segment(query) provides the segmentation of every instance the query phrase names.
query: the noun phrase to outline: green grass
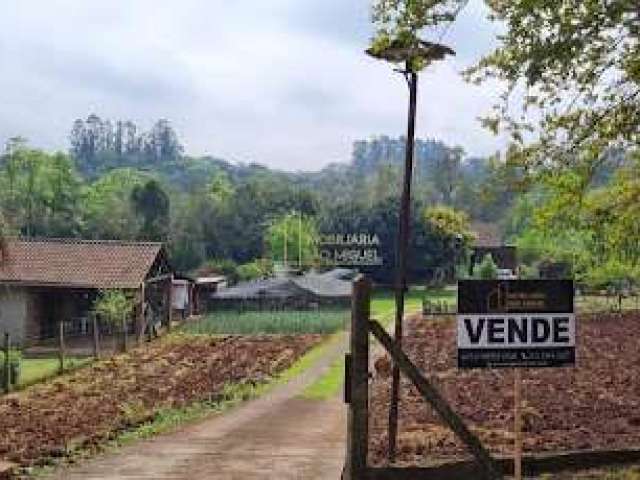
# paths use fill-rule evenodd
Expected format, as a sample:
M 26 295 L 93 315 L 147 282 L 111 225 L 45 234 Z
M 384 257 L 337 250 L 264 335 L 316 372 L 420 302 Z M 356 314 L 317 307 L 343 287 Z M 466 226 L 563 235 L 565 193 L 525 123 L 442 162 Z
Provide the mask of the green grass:
M 395 313 L 395 293 L 391 290 L 386 289 L 375 291 L 372 296 L 371 307 L 371 317 L 377 320 L 383 325 L 387 325 L 393 321 Z M 410 314 L 420 311 L 422 306 L 422 300 L 424 293 L 424 289 L 420 287 L 415 287 L 410 289 L 405 298 L 405 314 Z
M 312 384 L 304 390 L 301 396 L 306 399 L 323 400 L 329 399 L 335 397 L 341 389 L 344 382 L 344 358 L 340 358 L 332 363 L 328 371 L 317 381 Z
M 212 313 L 203 319 L 195 323 L 189 323 L 184 326 L 184 331 L 188 333 L 203 334 L 289 334 L 310 333 L 329 334 L 343 329 L 347 324 L 349 313 L 346 309 L 336 309 L 334 310 L 302 311 L 249 311 L 241 313 L 230 311 L 219 311 Z
M 343 341 L 345 334 L 343 331 L 339 331 L 330 336 L 328 339 L 312 349 L 299 359 L 288 369 L 279 375 L 276 380 L 277 384 L 285 383 L 304 372 L 318 361 L 329 349 L 334 347 L 338 341 Z
M 183 425 L 203 419 L 213 414 L 222 412 L 246 400 L 255 398 L 265 391 L 268 384 L 254 386 L 247 384 L 230 384 L 224 386 L 221 394 L 215 399 L 196 402 L 181 408 L 167 408 L 157 411 L 152 419 L 139 425 L 132 429 L 121 432 L 112 442 L 113 447 L 125 445 L 139 439 L 149 438 L 155 435 L 172 431 Z
M 453 288 L 449 289 L 429 289 L 423 292 L 424 294 L 424 299 L 434 302 L 444 302 L 452 306 L 457 304 L 457 288 Z
M 58 358 L 48 358 L 28 359 L 22 358 L 20 366 L 20 371 L 19 386 L 22 387 L 28 386 L 55 376 L 59 374 L 59 362 Z M 65 358 L 65 370 L 71 370 L 79 367 L 91 361 L 91 358 Z
M 340 358 L 331 365 L 328 371 L 324 374 L 315 382 L 305 389 L 301 396 L 304 398 L 322 400 L 331 398 L 338 394 L 344 382 L 344 359 Z M 379 321 L 382 325 L 387 326 L 393 322 L 395 313 L 395 297 L 393 291 L 389 290 L 378 290 L 373 293 L 371 303 L 371 317 Z M 424 290 L 417 288 L 412 288 L 407 294 L 405 302 L 405 313 L 409 314 L 417 312 L 421 310 Z M 443 291 L 442 295 L 448 298 L 452 295 L 448 291 Z M 455 299 L 455 291 L 453 295 Z

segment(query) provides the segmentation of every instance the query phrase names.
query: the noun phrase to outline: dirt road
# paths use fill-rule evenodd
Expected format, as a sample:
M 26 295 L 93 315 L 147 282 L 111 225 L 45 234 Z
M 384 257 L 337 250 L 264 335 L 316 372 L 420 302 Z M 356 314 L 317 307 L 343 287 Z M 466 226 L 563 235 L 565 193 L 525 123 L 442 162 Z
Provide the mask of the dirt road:
M 344 458 L 346 411 L 340 397 L 326 401 L 301 399 L 299 395 L 308 385 L 321 376 L 335 359 L 344 354 L 346 340 L 335 345 L 318 362 L 299 377 L 265 395 L 233 410 L 170 434 L 139 442 L 86 462 L 80 466 L 60 468 L 47 478 L 51 480 L 140 480 L 144 479 L 165 480 L 200 480 L 209 479 L 232 480 L 270 479 L 293 480 L 339 480 Z

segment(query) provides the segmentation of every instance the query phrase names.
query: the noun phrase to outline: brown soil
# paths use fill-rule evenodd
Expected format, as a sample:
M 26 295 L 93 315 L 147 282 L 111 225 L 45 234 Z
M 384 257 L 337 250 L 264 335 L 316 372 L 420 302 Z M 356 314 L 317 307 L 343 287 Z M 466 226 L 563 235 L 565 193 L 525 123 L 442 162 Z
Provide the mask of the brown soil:
M 225 384 L 243 382 L 260 383 L 291 365 L 294 361 L 323 337 L 316 335 L 301 336 L 217 337 L 174 336 L 92 365 L 44 384 L 36 385 L 26 390 L 0 398 L 0 459 L 27 465 L 37 464 L 49 457 L 62 456 L 77 447 L 89 447 L 102 442 L 113 434 L 149 419 L 161 408 L 183 406 L 195 401 L 215 399 L 219 397 Z
M 332 345 L 314 365 L 286 384 L 280 385 L 265 395 L 224 413 L 185 427 L 175 432 L 131 444 L 77 465 L 59 468 L 47 479 L 54 480 L 268 480 L 338 480 L 344 461 L 346 411 L 340 395 L 328 401 L 300 399 L 298 394 L 323 375 L 336 359 L 345 353 L 345 341 Z
M 524 447 L 527 452 L 564 451 L 588 449 L 616 449 L 640 445 L 640 352 L 637 335 L 640 318 L 637 314 L 628 314 L 622 318 L 612 315 L 579 318 L 577 364 L 574 368 L 524 370 Z M 512 452 L 513 406 L 513 371 L 505 369 L 485 370 L 458 370 L 456 365 L 455 324 L 453 320 L 428 320 L 416 318 L 408 320 L 409 333 L 403 341 L 409 356 L 435 384 L 444 396 L 493 453 L 508 454 Z M 403 380 L 400 405 L 398 451 L 399 463 L 421 465 L 437 459 L 466 456 L 466 450 L 412 386 Z M 370 460 L 373 464 L 385 464 L 390 380 L 383 370 L 372 381 L 370 428 L 371 435 Z

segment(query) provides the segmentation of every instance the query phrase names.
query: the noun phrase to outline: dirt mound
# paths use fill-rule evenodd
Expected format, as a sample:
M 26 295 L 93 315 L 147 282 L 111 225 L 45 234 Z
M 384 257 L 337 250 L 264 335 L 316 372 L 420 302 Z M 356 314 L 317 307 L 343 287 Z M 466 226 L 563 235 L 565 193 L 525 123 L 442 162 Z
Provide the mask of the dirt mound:
M 161 408 L 184 406 L 195 401 L 215 399 L 221 395 L 225 384 L 241 382 L 261 383 L 276 373 L 290 366 L 294 361 L 323 337 L 316 335 L 292 336 L 230 337 L 175 336 L 135 349 L 128 354 L 101 361 L 48 383 L 34 386 L 24 391 L 0 398 L 0 458 L 23 465 L 35 464 L 47 457 L 64 455 L 75 447 L 99 443 L 114 433 L 149 419 Z
M 628 314 L 621 318 L 616 315 L 578 318 L 577 366 L 573 368 L 524 370 L 524 447 L 527 452 L 563 451 L 589 449 L 614 449 L 640 445 L 640 353 L 637 336 L 640 315 Z M 451 320 L 429 320 L 417 318 L 409 321 L 408 334 L 404 341 L 409 356 L 434 382 L 444 396 L 493 453 L 511 453 L 513 438 L 513 371 L 504 369 L 486 370 L 457 370 L 455 322 Z M 400 405 L 398 451 L 400 461 L 416 465 L 439 458 L 466 455 L 466 449 L 443 424 L 414 388 L 403 379 Z M 387 424 L 390 386 L 387 378 L 380 376 L 373 381 L 371 395 L 371 463 L 380 464 L 386 460 Z

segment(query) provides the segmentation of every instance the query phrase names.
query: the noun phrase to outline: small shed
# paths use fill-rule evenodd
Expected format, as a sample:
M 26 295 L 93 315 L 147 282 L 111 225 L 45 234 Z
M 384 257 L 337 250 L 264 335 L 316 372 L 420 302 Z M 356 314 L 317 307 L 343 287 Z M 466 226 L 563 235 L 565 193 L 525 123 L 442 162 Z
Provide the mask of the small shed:
M 180 318 L 184 319 L 190 316 L 194 313 L 195 281 L 193 278 L 180 274 L 174 274 L 172 281 L 171 301 L 174 314 L 174 318 Z
M 227 280 L 225 276 L 219 275 L 212 275 L 208 276 L 202 276 L 195 279 L 194 291 L 193 314 L 200 314 L 206 311 L 208 299 L 218 291 L 227 287 Z

